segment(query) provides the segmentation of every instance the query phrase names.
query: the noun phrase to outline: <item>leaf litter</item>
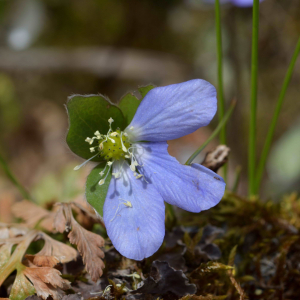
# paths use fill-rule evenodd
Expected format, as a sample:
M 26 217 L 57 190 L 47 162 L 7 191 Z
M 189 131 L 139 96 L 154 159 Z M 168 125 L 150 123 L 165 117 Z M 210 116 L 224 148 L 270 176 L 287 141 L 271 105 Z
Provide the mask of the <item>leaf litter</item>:
M 300 241 L 299 237 L 300 221 L 300 201 L 296 194 L 287 195 L 279 204 L 271 201 L 264 202 L 257 198 L 246 199 L 231 193 L 227 193 L 219 205 L 212 209 L 198 214 L 194 214 L 178 211 L 176 220 L 166 217 L 167 229 L 164 244 L 153 256 L 140 262 L 133 261 L 123 257 L 114 249 L 106 235 L 103 223 L 86 204 L 74 202 L 53 204 L 50 211 L 27 201 L 20 202 L 13 209 L 16 216 L 25 220 L 23 224 L 0 224 L 0 297 L 10 297 L 10 299 L 45 299 L 49 296 L 55 299 L 133 299 L 142 299 L 219 300 L 223 299 L 234 300 L 259 299 L 270 300 L 297 299 L 300 292 L 300 271 L 299 267 L 300 255 Z M 31 211 L 32 219 L 28 218 L 25 208 Z M 37 246 L 38 241 L 43 241 L 44 245 Z M 78 252 L 73 248 L 69 244 L 76 246 Z

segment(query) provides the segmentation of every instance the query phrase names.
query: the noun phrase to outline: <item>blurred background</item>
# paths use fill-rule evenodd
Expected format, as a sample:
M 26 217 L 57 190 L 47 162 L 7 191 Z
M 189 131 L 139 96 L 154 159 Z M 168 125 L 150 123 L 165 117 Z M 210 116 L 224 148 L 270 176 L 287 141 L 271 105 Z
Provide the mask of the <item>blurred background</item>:
M 65 141 L 68 124 L 65 104 L 69 95 L 76 94 L 105 94 L 115 103 L 127 92 L 136 90 L 138 86 L 149 84 L 165 85 L 197 78 L 208 80 L 216 86 L 217 69 L 214 16 L 214 5 L 200 0 L 38 0 L 0 0 L 0 151 L 19 181 L 30 191 L 37 202 L 43 204 L 49 201 L 66 201 L 83 194 L 86 177 L 93 165 L 76 172 L 72 168 L 81 161 L 68 148 Z M 228 145 L 231 149 L 229 164 L 228 188 L 232 187 L 237 166 L 242 166 L 242 175 L 238 192 L 245 196 L 247 192 L 247 158 L 250 76 L 252 9 L 235 7 L 227 3 L 222 5 L 225 97 L 228 106 L 233 97 L 237 99 L 237 106 L 227 126 Z M 265 0 L 261 5 L 259 52 L 259 78 L 257 155 L 259 157 L 280 89 L 300 32 L 300 0 Z M 298 60 L 281 113 L 263 184 L 262 194 L 265 198 L 272 197 L 277 200 L 282 194 L 300 189 L 300 60 Z M 169 142 L 169 152 L 183 163 L 207 138 L 218 123 L 216 116 L 209 126 L 179 140 Z M 10 221 L 10 205 L 22 197 L 5 176 L 0 168 L 0 221 Z M 216 139 L 206 150 L 211 150 L 219 143 Z M 201 162 L 203 155 L 195 161 Z

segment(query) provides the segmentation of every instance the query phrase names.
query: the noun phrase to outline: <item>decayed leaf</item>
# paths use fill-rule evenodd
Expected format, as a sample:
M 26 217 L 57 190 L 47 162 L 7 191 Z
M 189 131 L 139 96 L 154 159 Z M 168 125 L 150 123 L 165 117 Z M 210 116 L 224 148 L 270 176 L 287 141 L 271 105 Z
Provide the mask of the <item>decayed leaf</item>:
M 170 292 L 178 296 L 183 296 L 189 294 L 196 294 L 196 285 L 188 283 L 188 279 L 182 271 L 178 271 L 170 267 L 168 263 L 159 261 L 153 261 L 150 276 L 145 280 L 143 281 L 142 286 L 137 289 L 132 293 L 160 294 L 163 295 Z
M 9 228 L 9 237 L 0 240 L 0 286 L 13 271 L 17 269 L 17 275 L 11 290 L 10 300 L 22 300 L 36 292 L 45 299 L 50 295 L 54 300 L 61 299 L 64 294 L 63 289 L 69 288 L 69 282 L 60 277 L 60 272 L 52 267 L 61 262 L 67 262 L 75 259 L 77 255 L 77 251 L 71 247 L 54 240 L 42 232 L 34 230 L 27 230 L 26 234 L 20 236 L 20 232 L 17 227 L 15 231 L 12 226 Z M 37 255 L 27 255 L 24 264 L 22 263 L 24 255 L 32 241 L 39 239 L 45 239 L 45 244 L 42 250 Z M 18 245 L 12 254 L 11 255 L 13 245 Z M 12 236 L 14 231 L 16 236 Z
M 56 204 L 56 205 L 58 208 L 54 217 L 54 227 L 58 232 L 62 233 L 65 231 L 70 231 L 70 220 L 67 224 L 67 221 L 64 212 L 64 205 L 63 205 L 60 203 Z
M 199 295 L 201 296 L 193 295 L 188 295 L 178 300 L 224 300 L 229 296 L 225 295 L 220 296 L 210 295 L 203 296 Z
M 44 267 L 50 267 L 52 268 L 59 264 L 59 259 L 54 256 L 50 256 L 34 255 L 25 255 L 26 259 L 33 265 L 31 266 Z
M 45 242 L 45 244 L 43 248 L 40 252 L 35 255 L 40 256 L 55 256 L 61 263 L 65 263 L 76 259 L 78 255 L 78 252 L 73 248 L 65 244 L 55 240 L 50 237 L 44 233 L 40 231 L 40 236 Z
M 86 267 L 87 272 L 90 274 L 93 281 L 97 281 L 103 274 L 103 270 L 105 266 L 102 260 L 104 257 L 104 253 L 101 249 L 104 245 L 104 239 L 100 236 L 85 229 L 79 225 L 73 216 L 71 207 L 72 203 L 60 203 L 59 206 L 60 206 L 55 217 L 55 225 L 58 231 L 63 232 L 62 229 L 69 231 L 68 237 L 71 243 L 76 245 L 79 252 L 83 258 L 83 261 Z
M 3 266 L 7 263 L 9 259 L 11 254 L 11 250 L 13 245 L 12 243 L 8 243 L 6 244 L 2 244 L 4 245 L 0 246 L 0 271 L 2 267 Z
M 32 228 L 40 221 L 41 221 L 40 226 L 46 230 L 52 232 L 53 230 L 53 221 L 55 213 L 47 210 L 27 200 L 23 200 L 23 201 L 17 203 L 12 207 L 12 211 L 15 216 L 24 220 L 25 220 L 25 224 L 29 227 Z
M 37 267 L 28 267 L 24 269 L 24 273 L 30 280 L 34 285 L 37 295 L 46 300 L 50 295 L 55 300 L 61 299 L 64 295 L 63 290 L 70 288 L 70 282 L 60 277 L 61 273 L 57 270 L 52 268 L 46 267 L 39 268 Z
M 11 290 L 10 295 L 10 299 L 13 300 L 21 300 L 26 298 L 30 296 L 35 294 L 35 289 L 31 282 L 28 280 L 24 274 L 24 272 L 23 268 L 22 268 L 18 270 L 17 275 Z
M 102 276 L 105 266 L 102 260 L 104 257 L 104 253 L 101 249 L 104 245 L 104 239 L 100 236 L 87 230 L 82 227 L 73 219 L 72 222 L 72 229 L 68 236 L 69 239 L 72 244 L 76 244 L 79 251 L 83 258 L 83 261 L 89 274 L 90 274 L 93 281 L 96 281 Z

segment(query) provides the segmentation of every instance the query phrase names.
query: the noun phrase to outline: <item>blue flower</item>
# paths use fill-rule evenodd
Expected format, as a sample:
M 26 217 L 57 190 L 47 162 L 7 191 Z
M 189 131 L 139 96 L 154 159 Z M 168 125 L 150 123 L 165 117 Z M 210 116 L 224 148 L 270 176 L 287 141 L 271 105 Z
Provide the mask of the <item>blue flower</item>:
M 236 6 L 241 7 L 249 7 L 253 6 L 253 0 L 220 0 L 221 5 L 222 4 L 229 3 L 229 2 Z M 195 0 L 185 0 L 192 5 L 197 5 L 195 4 L 200 2 L 196 1 L 195 3 Z M 216 1 L 214 0 L 203 0 L 204 3 L 213 3 Z M 260 0 L 261 3 L 264 0 Z
M 231 0 L 231 3 L 236 6 L 243 7 L 249 7 L 253 6 L 253 0 Z M 261 3 L 264 0 L 260 0 Z
M 103 185 L 109 172 L 113 175 L 109 186 L 103 210 L 103 216 L 108 235 L 116 249 L 123 255 L 131 259 L 141 260 L 154 254 L 162 244 L 165 232 L 165 208 L 164 201 L 188 211 L 197 213 L 210 208 L 218 204 L 224 194 L 225 184 L 222 178 L 215 173 L 199 164 L 182 165 L 173 157 L 168 154 L 167 140 L 175 139 L 191 133 L 200 127 L 208 125 L 215 114 L 217 107 L 216 90 L 209 82 L 197 79 L 178 84 L 155 88 L 149 91 L 139 106 L 133 119 L 130 124 L 123 132 L 119 130 L 113 131 L 112 127 L 113 119 L 109 119 L 110 128 L 106 136 L 97 131 L 94 137 L 85 139 L 91 146 L 96 139 L 98 142 L 97 146 L 90 148 L 92 152 L 97 152 L 107 160 L 106 168 L 100 173 L 101 179 L 98 184 Z

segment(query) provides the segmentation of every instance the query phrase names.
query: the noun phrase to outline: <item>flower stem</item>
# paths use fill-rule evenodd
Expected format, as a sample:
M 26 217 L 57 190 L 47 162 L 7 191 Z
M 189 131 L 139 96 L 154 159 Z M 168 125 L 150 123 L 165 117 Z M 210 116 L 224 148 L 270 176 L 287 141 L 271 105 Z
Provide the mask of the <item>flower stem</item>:
M 0 153 L 0 164 L 2 167 L 6 175 L 13 184 L 17 187 L 19 191 L 25 199 L 31 200 L 32 199 L 28 192 L 26 190 L 19 182 L 13 174 L 8 166 L 8 165 L 2 155 Z
M 257 193 L 259 190 L 266 162 L 271 145 L 276 126 L 281 109 L 285 96 L 287 89 L 291 79 L 296 62 L 300 52 L 300 38 L 299 38 L 293 55 L 285 77 L 279 97 L 277 101 L 276 107 L 273 116 L 267 135 L 265 142 L 259 162 L 257 171 L 256 176 L 256 186 L 255 192 Z
M 258 74 L 258 47 L 259 25 L 259 0 L 253 0 L 253 14 L 252 37 L 252 52 L 251 75 L 251 102 L 250 106 L 251 108 L 250 115 L 249 138 L 249 151 L 248 165 L 249 195 L 254 195 L 255 191 L 255 176 L 256 154 L 256 122 L 257 100 L 257 96 Z
M 193 161 L 204 148 L 216 137 L 227 122 L 229 119 L 231 115 L 236 104 L 236 102 L 234 99 L 231 103 L 229 108 L 222 120 L 219 123 L 219 124 L 208 139 L 194 152 L 186 162 L 185 165 L 190 165 Z
M 217 0 L 215 2 L 215 17 L 216 35 L 217 53 L 218 75 L 218 109 L 219 121 L 220 121 L 224 118 L 225 110 L 224 92 L 223 89 L 223 71 L 222 48 L 222 38 L 221 15 L 220 2 L 221 1 Z M 227 127 L 223 126 L 220 131 L 220 143 L 226 145 L 226 128 Z M 224 180 L 227 181 L 225 180 L 227 173 L 227 166 L 225 165 L 223 171 L 224 169 Z
M 237 166 L 235 173 L 235 179 L 232 190 L 233 193 L 236 193 L 237 191 L 240 180 L 241 170 L 242 170 L 241 166 Z

